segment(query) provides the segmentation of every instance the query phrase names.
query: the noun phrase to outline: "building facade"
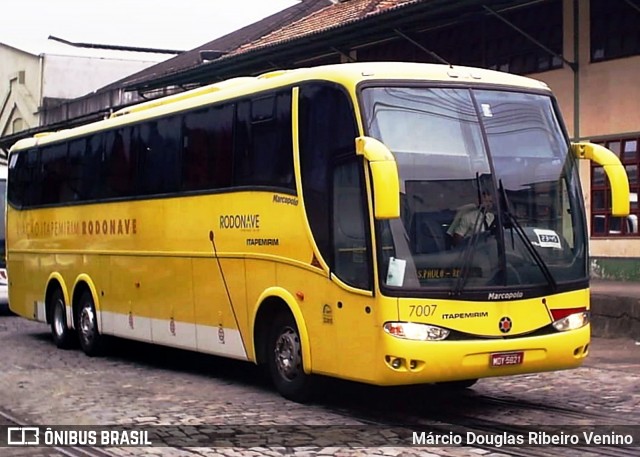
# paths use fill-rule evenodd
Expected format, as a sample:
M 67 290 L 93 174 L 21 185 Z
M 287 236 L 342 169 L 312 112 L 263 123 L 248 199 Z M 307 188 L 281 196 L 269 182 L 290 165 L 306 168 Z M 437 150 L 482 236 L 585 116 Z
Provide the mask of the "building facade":
M 480 2 L 466 1 L 449 1 L 449 9 L 435 7 L 436 2 L 346 0 L 307 19 L 276 32 L 236 51 L 238 60 L 245 53 L 259 54 L 270 48 L 289 45 L 293 37 L 322 40 L 323 25 L 327 40 L 335 40 L 330 33 L 337 25 L 332 23 L 332 17 L 341 17 L 352 25 L 343 29 L 343 34 L 351 39 L 335 43 L 333 53 L 327 52 L 305 55 L 306 63 L 324 63 L 332 60 L 349 61 L 395 60 L 437 62 L 481 67 L 525 75 L 546 82 L 555 93 L 566 122 L 567 131 L 574 141 L 589 141 L 603 144 L 617 154 L 626 166 L 631 192 L 631 215 L 627 218 L 612 217 L 610 209 L 610 191 L 603 169 L 586 161 L 580 165 L 584 197 L 589 216 L 588 223 L 593 275 L 614 279 L 640 280 L 640 243 L 638 195 L 640 190 L 640 86 L 637 82 L 640 69 L 640 2 L 633 0 L 568 0 Z M 375 26 L 379 31 L 374 35 L 366 29 Z M 405 16 L 396 15 L 404 9 Z
M 159 60 L 135 60 L 104 56 L 84 56 L 42 53 L 34 54 L 0 42 L 0 137 L 12 136 L 47 124 L 44 114 L 50 107 L 57 106 L 67 100 L 77 98 L 142 69 L 157 64 Z
M 581 163 L 581 175 L 588 219 L 593 274 L 609 278 L 640 280 L 640 243 L 638 195 L 640 189 L 640 86 L 637 82 L 640 66 L 640 3 L 636 0 L 304 0 L 298 5 L 204 46 L 139 72 L 77 101 L 73 116 L 59 112 L 47 122 L 56 126 L 54 119 L 69 122 L 104 109 L 113 99 L 107 95 L 116 91 L 120 94 L 114 110 L 128 102 L 207 84 L 237 76 L 254 75 L 277 69 L 354 61 L 416 61 L 482 67 L 529 76 L 546 82 L 555 93 L 564 116 L 568 133 L 575 140 L 602 143 L 619 155 L 626 167 L 632 192 L 630 218 L 611 217 L 608 185 L 602 169 L 587 162 Z

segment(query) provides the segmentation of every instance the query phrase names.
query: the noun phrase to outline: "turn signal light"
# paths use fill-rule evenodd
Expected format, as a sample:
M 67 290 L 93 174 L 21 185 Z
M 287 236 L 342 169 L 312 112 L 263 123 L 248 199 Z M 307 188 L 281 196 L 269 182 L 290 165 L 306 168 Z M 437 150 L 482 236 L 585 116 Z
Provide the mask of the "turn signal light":
M 586 307 L 581 307 L 577 308 L 554 309 L 550 310 L 554 322 L 564 318 L 572 314 L 586 311 Z

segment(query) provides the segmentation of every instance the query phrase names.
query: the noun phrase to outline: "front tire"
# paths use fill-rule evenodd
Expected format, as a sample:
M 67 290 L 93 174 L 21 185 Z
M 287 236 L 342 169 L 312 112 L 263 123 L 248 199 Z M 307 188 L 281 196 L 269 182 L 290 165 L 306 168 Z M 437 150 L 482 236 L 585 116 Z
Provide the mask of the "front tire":
M 52 338 L 56 346 L 61 349 L 69 349 L 74 345 L 75 337 L 72 330 L 67 326 L 66 310 L 66 306 L 64 301 L 64 297 L 61 290 L 58 287 L 52 294 L 50 298 L 51 308 L 51 317 L 50 322 Z
M 82 293 L 80 300 L 80 306 L 77 318 L 77 322 L 78 336 L 80 343 L 82 349 L 86 355 L 91 357 L 101 355 L 104 347 L 104 337 L 98 332 L 97 317 L 94 302 L 90 292 L 86 291 Z
M 312 391 L 312 379 L 310 375 L 305 374 L 303 368 L 302 349 L 299 332 L 293 316 L 288 313 L 281 313 L 276 316 L 272 325 L 268 345 L 268 366 L 271 379 L 277 390 L 284 397 L 295 402 L 305 402 L 310 398 Z

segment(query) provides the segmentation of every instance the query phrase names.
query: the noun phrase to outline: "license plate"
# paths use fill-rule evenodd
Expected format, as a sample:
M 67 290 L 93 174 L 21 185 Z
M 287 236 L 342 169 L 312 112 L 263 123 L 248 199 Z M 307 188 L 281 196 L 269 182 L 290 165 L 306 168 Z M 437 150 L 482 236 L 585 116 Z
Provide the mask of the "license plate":
M 495 353 L 490 355 L 490 367 L 496 367 L 518 365 L 522 364 L 524 356 L 524 352 L 520 351 L 519 352 L 499 353 Z

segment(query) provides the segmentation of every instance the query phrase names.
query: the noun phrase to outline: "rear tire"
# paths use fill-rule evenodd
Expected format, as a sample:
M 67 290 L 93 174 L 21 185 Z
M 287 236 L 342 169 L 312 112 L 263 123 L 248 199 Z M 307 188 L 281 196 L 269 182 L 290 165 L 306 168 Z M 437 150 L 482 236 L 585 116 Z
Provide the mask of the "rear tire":
M 80 301 L 79 310 L 77 318 L 77 324 L 78 336 L 80 343 L 82 349 L 86 355 L 92 357 L 102 355 L 104 348 L 104 337 L 98 332 L 97 317 L 94 302 L 90 292 L 86 291 L 81 294 Z
M 283 397 L 296 402 L 306 402 L 312 395 L 312 377 L 304 373 L 303 367 L 302 350 L 299 332 L 293 316 L 288 313 L 280 313 L 275 318 L 272 325 L 268 341 L 268 366 L 271 379 L 277 390 Z
M 75 340 L 75 336 L 73 332 L 67 325 L 66 310 L 66 306 L 64 301 L 64 297 L 60 289 L 56 288 L 51 295 L 50 299 L 51 311 L 50 327 L 53 340 L 56 346 L 61 349 L 68 349 L 74 346 Z

